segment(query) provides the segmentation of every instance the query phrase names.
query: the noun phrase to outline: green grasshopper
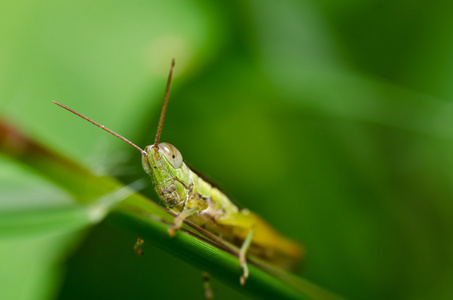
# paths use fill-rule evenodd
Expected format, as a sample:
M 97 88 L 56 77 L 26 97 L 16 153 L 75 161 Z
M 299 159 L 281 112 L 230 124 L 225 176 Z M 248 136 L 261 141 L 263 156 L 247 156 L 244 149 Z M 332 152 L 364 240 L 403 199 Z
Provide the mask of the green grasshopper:
M 143 169 L 150 175 L 157 193 L 168 209 L 177 214 L 174 224 L 168 231 L 171 238 L 180 228 L 186 219 L 217 236 L 240 247 L 239 260 L 243 273 L 240 278 L 240 282 L 243 286 L 249 275 L 246 258 L 248 252 L 260 257 L 277 266 L 290 270 L 296 266 L 302 255 L 302 246 L 284 237 L 275 230 L 260 217 L 246 209 L 240 209 L 221 191 L 185 164 L 181 154 L 176 147 L 168 143 L 159 143 L 162 128 L 169 97 L 171 83 L 175 62 L 173 58 L 167 83 L 164 101 L 154 144 L 146 146 L 144 150 L 125 138 L 100 124 L 57 102 L 52 101 L 56 104 L 108 132 L 124 141 L 141 152 Z

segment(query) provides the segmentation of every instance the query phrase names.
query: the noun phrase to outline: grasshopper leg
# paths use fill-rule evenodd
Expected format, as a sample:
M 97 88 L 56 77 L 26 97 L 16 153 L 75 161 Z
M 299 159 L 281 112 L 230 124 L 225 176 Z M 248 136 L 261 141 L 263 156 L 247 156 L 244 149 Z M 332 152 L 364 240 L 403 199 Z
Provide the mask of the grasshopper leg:
M 241 285 L 245 285 L 246 279 L 248 278 L 249 274 L 246 258 L 247 251 L 250 245 L 253 238 L 254 231 L 255 230 L 251 229 L 243 243 L 239 252 L 239 258 L 240 264 L 243 269 L 243 273 L 240 278 L 240 281 Z
M 203 283 L 204 291 L 204 295 L 206 299 L 213 299 L 214 294 L 210 284 L 210 274 L 207 272 L 202 272 Z
M 144 252 L 142 248 L 142 246 L 144 242 L 144 240 L 143 239 L 139 237 L 136 242 L 134 246 L 134 249 L 137 254 L 137 255 L 142 256 Z
M 171 227 L 169 228 L 168 233 L 170 237 L 173 237 L 175 235 L 176 231 L 180 229 L 182 225 L 184 220 L 188 217 L 195 213 L 196 213 L 201 210 L 201 207 L 200 206 L 196 206 L 196 207 L 185 209 L 175 218 L 175 224 Z

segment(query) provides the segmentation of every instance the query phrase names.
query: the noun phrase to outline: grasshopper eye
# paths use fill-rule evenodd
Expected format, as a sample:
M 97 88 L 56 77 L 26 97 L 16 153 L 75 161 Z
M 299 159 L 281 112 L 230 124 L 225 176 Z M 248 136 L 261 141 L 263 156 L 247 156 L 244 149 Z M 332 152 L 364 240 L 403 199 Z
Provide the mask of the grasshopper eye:
M 159 143 L 159 148 L 167 159 L 173 166 L 173 167 L 178 168 L 182 166 L 183 160 L 182 156 L 178 149 L 172 145 L 167 143 Z

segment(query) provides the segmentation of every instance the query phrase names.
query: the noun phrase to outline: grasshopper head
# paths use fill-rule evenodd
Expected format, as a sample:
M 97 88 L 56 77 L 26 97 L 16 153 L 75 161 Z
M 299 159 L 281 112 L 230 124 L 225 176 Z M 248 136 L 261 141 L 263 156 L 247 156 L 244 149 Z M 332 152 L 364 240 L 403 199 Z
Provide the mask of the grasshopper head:
M 145 171 L 152 177 L 155 184 L 161 184 L 174 178 L 176 170 L 182 167 L 183 163 L 182 155 L 180 153 L 177 148 L 167 143 L 160 143 L 157 147 L 153 145 L 147 146 L 142 156 L 142 164 Z
M 185 187 L 189 185 L 189 168 L 184 164 L 182 156 L 178 149 L 172 145 L 167 143 L 160 143 L 158 146 L 152 145 L 147 146 L 144 151 L 142 157 L 142 164 L 144 169 L 151 177 L 156 190 L 160 197 L 168 206 L 173 207 L 178 205 L 185 200 L 187 192 Z

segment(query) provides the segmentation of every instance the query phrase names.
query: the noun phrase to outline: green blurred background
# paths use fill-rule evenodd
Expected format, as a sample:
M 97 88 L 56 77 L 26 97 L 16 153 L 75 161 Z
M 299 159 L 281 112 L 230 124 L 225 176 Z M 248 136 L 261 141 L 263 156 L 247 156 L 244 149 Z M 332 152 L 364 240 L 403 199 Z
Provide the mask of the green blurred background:
M 145 176 L 136 150 L 55 106 L 49 100 L 57 100 L 94 119 L 144 147 L 153 141 L 171 58 L 176 57 L 176 71 L 162 139 L 177 146 L 188 163 L 218 182 L 231 197 L 264 217 L 280 231 L 304 244 L 308 254 L 299 275 L 348 299 L 453 299 L 453 290 L 453 74 L 453 2 L 437 1 L 225 1 L 42 1 L 20 0 L 0 3 L 0 115 L 46 146 L 98 172 L 118 177 L 126 184 Z M 15 262 L 2 267 L 0 278 L 27 278 L 45 292 L 30 292 L 21 280 L 0 288 L 19 299 L 162 299 L 201 298 L 201 272 L 152 246 L 152 241 L 145 241 L 145 257 L 136 257 L 131 248 L 137 237 L 109 220 L 86 232 L 80 243 L 56 252 L 52 243 L 46 244 L 45 257 L 31 257 L 35 248 L 9 248 L 7 244 L 0 245 L 1 260 Z M 50 183 L 42 183 L 25 167 L 2 162 L 0 189 L 8 190 L 9 170 L 21 169 L 20 178 L 35 183 L 33 191 L 18 204 L 7 201 L 11 195 L 0 190 L 0 209 L 17 211 L 60 203 L 61 198 Z M 215 280 L 216 299 L 229 299 L 244 296 Z M 51 276 L 44 276 L 49 265 L 60 271 Z M 154 198 L 151 187 L 144 190 Z M 49 202 L 49 193 L 58 200 Z

